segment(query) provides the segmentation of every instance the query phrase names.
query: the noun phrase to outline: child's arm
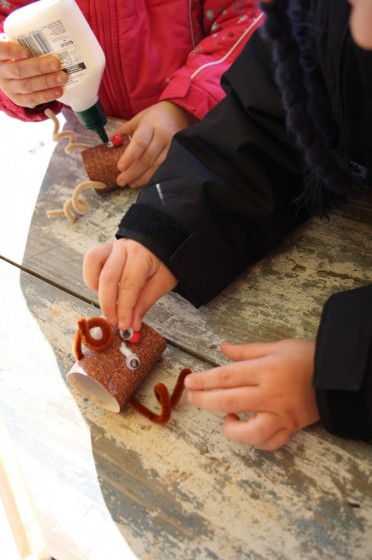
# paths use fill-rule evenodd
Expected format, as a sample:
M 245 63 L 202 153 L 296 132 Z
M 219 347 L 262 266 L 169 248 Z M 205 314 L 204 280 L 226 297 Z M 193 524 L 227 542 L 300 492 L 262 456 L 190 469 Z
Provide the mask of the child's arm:
M 205 304 L 229 284 L 247 265 L 257 261 L 275 246 L 284 235 L 306 219 L 307 213 L 299 209 L 295 201 L 301 192 L 306 169 L 295 146 L 293 137 L 287 133 L 282 106 L 278 91 L 273 82 L 274 78 L 271 66 L 266 70 L 266 64 L 272 60 L 258 32 L 248 43 L 243 53 L 226 74 L 229 84 L 228 95 L 203 120 L 176 135 L 172 143 L 167 159 L 152 178 L 151 183 L 143 188 L 136 204 L 132 205 L 121 221 L 117 236 L 133 238 L 146 246 L 160 258 L 179 280 L 184 291 L 195 305 Z
M 198 37 L 194 37 L 195 47 L 188 57 L 186 64 L 172 75 L 167 86 L 160 97 L 159 103 L 141 112 L 118 129 L 116 133 L 131 136 L 132 141 L 119 163 L 118 184 L 136 188 L 144 185 L 164 161 L 174 134 L 205 116 L 225 95 L 220 83 L 222 75 L 236 58 L 251 35 L 261 24 L 263 20 L 262 13 L 255 6 L 256 2 L 252 0 L 241 5 L 227 0 L 221 1 L 209 0 L 203 3 L 203 18 Z
M 263 13 L 258 9 L 256 0 L 248 0 L 244 2 L 238 2 L 234 0 L 207 0 L 200 2 L 202 11 L 201 18 L 197 19 L 198 14 L 194 13 L 195 8 L 191 9 L 190 17 L 193 21 L 193 49 L 190 53 L 184 66 L 171 75 L 167 86 L 160 97 L 160 100 L 167 100 L 179 105 L 199 119 L 203 118 L 225 95 L 221 87 L 221 78 L 224 73 L 236 59 L 256 29 L 260 27 L 263 22 Z

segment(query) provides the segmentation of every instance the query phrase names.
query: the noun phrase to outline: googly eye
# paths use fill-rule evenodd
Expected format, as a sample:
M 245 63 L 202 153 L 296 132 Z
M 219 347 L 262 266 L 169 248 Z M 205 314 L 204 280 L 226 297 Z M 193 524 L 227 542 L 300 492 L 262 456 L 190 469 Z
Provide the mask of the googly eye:
M 125 341 L 130 341 L 133 335 L 133 331 L 134 332 L 132 328 L 131 328 L 124 330 L 120 330 L 119 333 L 122 339 L 127 340 Z
M 133 370 L 137 369 L 140 365 L 140 360 L 137 355 L 133 353 L 128 356 L 126 360 L 126 366 L 129 368 L 127 369 Z
M 126 330 L 120 330 L 119 333 L 122 339 L 123 339 L 133 344 L 136 344 L 140 342 L 142 338 L 142 335 L 140 331 L 135 331 L 134 332 L 132 328 L 130 328 Z

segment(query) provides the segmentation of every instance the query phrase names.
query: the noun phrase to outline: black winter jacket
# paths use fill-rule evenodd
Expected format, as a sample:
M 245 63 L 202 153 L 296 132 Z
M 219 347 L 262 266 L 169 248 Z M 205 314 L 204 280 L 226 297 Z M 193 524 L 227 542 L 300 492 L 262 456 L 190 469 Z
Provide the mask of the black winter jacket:
M 291 135 L 286 131 L 284 110 L 274 79 L 270 54 L 259 30 L 251 39 L 240 56 L 223 78 L 226 98 L 199 123 L 176 135 L 166 160 L 121 221 L 117 236 L 135 239 L 147 247 L 163 261 L 179 280 L 179 291 L 196 306 L 207 303 L 222 290 L 247 266 L 265 255 L 285 234 L 305 221 L 308 215 L 293 202 L 302 191 L 307 169 Z M 328 430 L 341 436 L 368 439 L 372 438 L 372 285 L 331 296 L 324 307 L 317 338 L 314 383 L 321 417 Z M 349 6 L 346 0 L 312 0 L 309 15 L 324 85 L 335 120 L 340 128 L 339 149 L 351 159 L 372 172 L 372 54 L 357 48 L 351 40 L 348 29 Z

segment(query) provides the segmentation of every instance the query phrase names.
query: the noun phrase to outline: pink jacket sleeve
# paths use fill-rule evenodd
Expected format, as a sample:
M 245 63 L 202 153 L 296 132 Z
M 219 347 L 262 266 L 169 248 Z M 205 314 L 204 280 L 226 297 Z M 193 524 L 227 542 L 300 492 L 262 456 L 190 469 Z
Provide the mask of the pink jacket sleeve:
M 257 0 L 236 1 L 206 0 L 203 4 L 203 18 L 201 24 L 194 20 L 193 24 L 196 29 L 194 40 L 194 49 L 190 52 L 185 65 L 172 75 L 167 86 L 161 95 L 160 100 L 169 100 L 183 107 L 200 119 L 220 101 L 225 95 L 220 85 L 221 76 L 237 57 L 252 34 L 263 22 L 263 14 L 256 6 Z
M 16 118 L 23 121 L 38 121 L 45 120 L 44 110 L 48 107 L 52 109 L 54 113 L 58 113 L 61 109 L 62 105 L 57 101 L 39 106 L 34 109 L 30 109 L 18 106 L 11 101 L 0 89 L 0 110 L 12 117 Z M 3 23 L 10 10 L 6 11 L 1 6 L 1 1 L 0 3 L 0 34 L 3 34 Z

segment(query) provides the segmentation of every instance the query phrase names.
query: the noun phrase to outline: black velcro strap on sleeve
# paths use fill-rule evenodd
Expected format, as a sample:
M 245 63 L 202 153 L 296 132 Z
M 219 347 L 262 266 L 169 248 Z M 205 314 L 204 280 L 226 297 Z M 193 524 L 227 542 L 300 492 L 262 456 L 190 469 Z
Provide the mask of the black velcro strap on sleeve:
M 138 232 L 143 236 L 149 238 L 158 245 L 162 247 L 164 252 L 170 256 L 185 240 L 190 234 L 186 229 L 167 213 L 147 205 L 138 203 L 131 205 L 121 221 L 116 236 L 117 239 L 128 236 L 126 231 Z

